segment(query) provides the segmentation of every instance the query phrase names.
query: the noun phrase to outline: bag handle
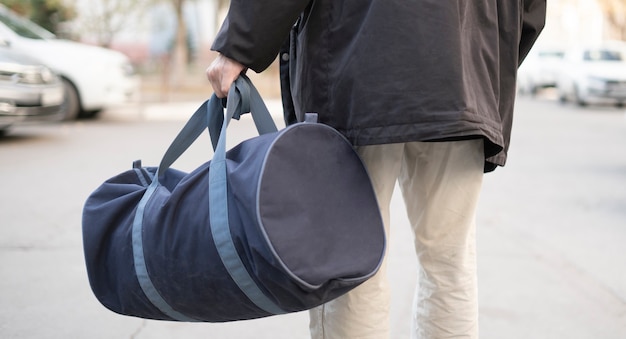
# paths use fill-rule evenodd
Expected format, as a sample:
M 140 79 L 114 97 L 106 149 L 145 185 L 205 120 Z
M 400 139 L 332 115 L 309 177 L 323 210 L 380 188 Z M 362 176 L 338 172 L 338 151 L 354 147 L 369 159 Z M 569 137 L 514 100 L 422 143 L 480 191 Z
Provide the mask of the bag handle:
M 280 314 L 287 313 L 266 296 L 250 275 L 242 261 L 236 249 L 230 232 L 228 202 L 228 191 L 227 172 L 225 154 L 226 132 L 229 122 L 240 109 L 246 106 L 245 100 L 246 94 L 249 94 L 253 117 L 259 113 L 254 110 L 262 105 L 262 99 L 246 77 L 242 75 L 229 90 L 226 117 L 223 122 L 221 131 L 213 159 L 211 161 L 209 171 L 209 210 L 211 231 L 216 248 L 222 262 L 230 276 L 244 294 L 259 308 L 271 314 Z M 273 122 L 269 125 L 255 119 L 260 135 L 267 130 L 276 130 Z
M 270 314 L 279 314 L 286 313 L 263 293 L 250 276 L 238 255 L 231 236 L 228 218 L 228 207 L 225 150 L 226 128 L 232 118 L 238 119 L 240 115 L 251 111 L 258 133 L 263 134 L 277 131 L 276 127 L 260 95 L 245 75 L 241 75 L 231 87 L 229 93 L 229 99 L 226 106 L 227 113 L 224 119 L 222 101 L 214 95 L 200 106 L 180 132 L 167 150 L 152 181 L 138 204 L 133 222 L 132 233 L 133 262 L 140 286 L 152 304 L 171 318 L 182 321 L 198 321 L 175 310 L 160 294 L 153 284 L 146 267 L 143 249 L 143 225 L 144 209 L 159 186 L 158 179 L 198 137 L 204 129 L 208 127 L 215 153 L 214 157 L 210 164 L 209 179 L 209 207 L 211 230 L 218 253 L 231 278 L 253 303 Z M 221 125 L 221 131 L 217 128 Z
M 159 165 L 156 180 L 191 146 L 204 130 L 208 128 L 214 152 L 216 150 L 221 136 L 225 134 L 225 128 L 232 118 L 238 120 L 242 114 L 250 112 L 259 134 L 276 132 L 277 128 L 265 104 L 258 91 L 253 85 L 248 77 L 242 74 L 231 87 L 227 104 L 227 117 L 225 126 L 223 101 L 214 94 L 197 109 L 167 149 Z

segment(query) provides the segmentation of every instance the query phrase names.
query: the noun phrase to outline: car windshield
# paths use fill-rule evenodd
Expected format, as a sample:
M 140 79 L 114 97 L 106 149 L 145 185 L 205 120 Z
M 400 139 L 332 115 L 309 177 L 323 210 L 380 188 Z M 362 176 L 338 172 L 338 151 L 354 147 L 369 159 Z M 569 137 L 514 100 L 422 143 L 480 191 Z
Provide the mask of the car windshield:
M 619 51 L 615 50 L 589 50 L 584 52 L 584 60 L 587 61 L 626 61 L 623 53 Z
M 40 27 L 33 23 L 18 16 L 13 14 L 7 10 L 0 10 L 0 21 L 10 29 L 17 34 L 23 37 L 34 39 L 50 39 L 55 38 L 55 35 Z

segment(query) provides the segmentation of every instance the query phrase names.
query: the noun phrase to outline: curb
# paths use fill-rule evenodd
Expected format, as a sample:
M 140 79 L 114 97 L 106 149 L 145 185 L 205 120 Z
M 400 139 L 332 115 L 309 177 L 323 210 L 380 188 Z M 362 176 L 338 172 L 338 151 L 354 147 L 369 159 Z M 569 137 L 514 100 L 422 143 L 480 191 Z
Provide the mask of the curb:
M 112 107 L 103 112 L 102 117 L 107 120 L 129 120 L 152 121 L 186 121 L 204 101 L 199 99 L 198 101 L 155 102 L 145 103 L 147 102 L 138 102 Z M 282 103 L 280 99 L 272 99 L 264 101 L 274 120 L 283 121 L 283 114 Z

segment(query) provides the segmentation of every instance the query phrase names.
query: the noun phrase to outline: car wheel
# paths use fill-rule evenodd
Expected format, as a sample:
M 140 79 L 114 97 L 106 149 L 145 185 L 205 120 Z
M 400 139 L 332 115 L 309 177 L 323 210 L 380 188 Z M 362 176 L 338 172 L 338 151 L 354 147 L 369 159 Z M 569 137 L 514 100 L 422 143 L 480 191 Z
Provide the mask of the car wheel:
M 79 114 L 79 118 L 88 119 L 93 119 L 97 118 L 97 117 L 101 111 L 101 109 L 94 109 L 96 110 L 82 111 Z
M 574 94 L 575 102 L 579 105 L 577 106 L 584 107 L 588 105 L 586 104 L 588 104 L 580 94 L 578 87 L 575 87 L 574 90 Z
M 75 87 L 69 80 L 63 79 L 63 83 L 65 95 L 64 101 L 62 105 L 62 110 L 65 112 L 63 120 L 69 121 L 77 119 L 79 115 L 80 111 L 80 106 L 78 93 Z
M 539 93 L 540 89 L 539 87 L 533 84 L 531 84 L 529 90 L 530 94 L 532 97 L 536 97 Z
M 569 101 L 568 100 L 567 94 L 560 90 L 558 92 L 558 99 L 561 104 L 565 104 Z

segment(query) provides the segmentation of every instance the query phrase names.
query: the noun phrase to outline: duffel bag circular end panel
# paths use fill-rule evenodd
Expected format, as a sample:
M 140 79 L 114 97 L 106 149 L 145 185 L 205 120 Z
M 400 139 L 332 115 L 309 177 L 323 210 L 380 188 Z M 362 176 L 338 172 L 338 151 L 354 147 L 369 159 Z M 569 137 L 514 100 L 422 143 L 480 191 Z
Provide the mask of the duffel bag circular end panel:
M 316 123 L 300 123 L 285 129 L 274 141 L 267 153 L 259 182 L 257 193 L 257 218 L 264 234 L 276 257 L 284 267 L 285 271 L 304 289 L 315 289 L 333 280 L 352 282 L 355 286 L 375 274 L 379 267 L 385 252 L 385 238 L 384 229 L 378 206 L 369 177 L 359 157 L 345 138 L 331 127 Z

